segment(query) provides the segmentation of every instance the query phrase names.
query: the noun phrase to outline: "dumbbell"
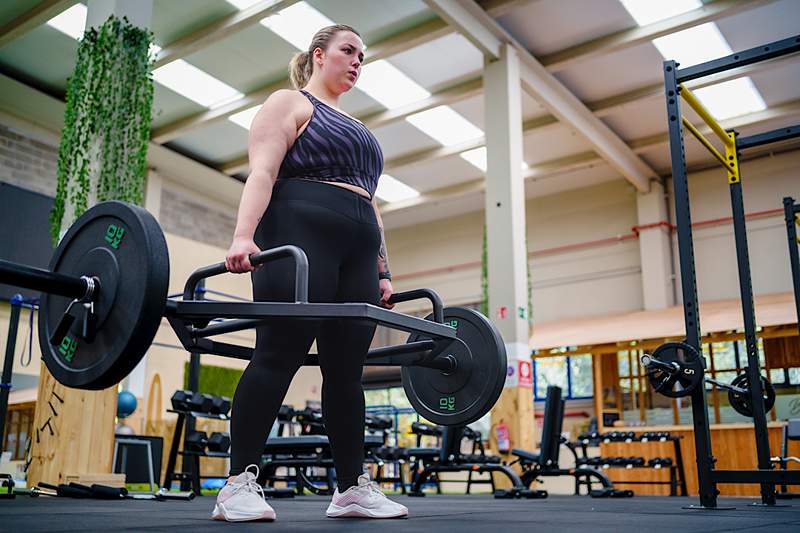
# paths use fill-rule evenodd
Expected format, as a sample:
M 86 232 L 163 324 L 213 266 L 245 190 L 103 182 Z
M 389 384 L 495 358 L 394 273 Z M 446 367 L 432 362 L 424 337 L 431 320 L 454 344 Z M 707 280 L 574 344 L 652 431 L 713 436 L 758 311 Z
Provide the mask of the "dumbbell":
M 656 468 L 668 467 L 672 465 L 672 458 L 663 458 L 659 457 L 657 458 L 653 458 L 648 461 L 648 466 Z
M 231 402 L 230 398 L 222 396 L 212 396 L 212 403 L 210 409 L 210 414 L 216 414 L 227 415 L 230 410 L 231 406 Z
M 186 445 L 189 450 L 194 451 L 202 452 L 205 448 L 208 442 L 208 437 L 205 431 L 190 431 L 186 439 Z
M 209 394 L 198 392 L 194 392 L 188 402 L 191 409 L 193 411 L 201 413 L 210 413 L 214 397 Z
M 213 432 L 208 440 L 207 445 L 208 450 L 212 452 L 220 452 L 224 453 L 229 450 L 231 441 L 230 436 L 227 432 Z
M 179 411 L 188 411 L 191 409 L 189 405 L 189 401 L 192 395 L 192 391 L 180 390 L 176 390 L 171 399 L 171 403 L 174 410 Z

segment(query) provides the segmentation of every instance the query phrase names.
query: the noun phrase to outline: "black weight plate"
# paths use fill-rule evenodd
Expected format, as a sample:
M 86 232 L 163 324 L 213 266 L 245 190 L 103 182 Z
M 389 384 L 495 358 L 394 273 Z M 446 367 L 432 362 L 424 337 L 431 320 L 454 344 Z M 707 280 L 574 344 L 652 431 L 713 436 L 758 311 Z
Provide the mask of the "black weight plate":
M 749 417 L 753 417 L 753 409 L 750 394 L 742 394 L 729 390 L 728 395 L 729 401 L 733 409 L 744 416 Z M 769 412 L 774 406 L 776 398 L 775 390 L 772 384 L 764 376 L 760 376 L 764 401 L 765 412 Z M 746 373 L 737 376 L 731 383 L 732 386 L 747 390 L 749 391 L 749 379 Z
M 116 201 L 99 203 L 88 210 L 71 226 L 54 253 L 49 267 L 52 271 L 68 275 L 97 277 L 100 282 L 100 291 L 95 306 L 97 325 L 95 338 L 90 342 L 80 337 L 77 319 L 70 331 L 58 345 L 51 345 L 49 339 L 72 299 L 57 295 L 42 294 L 39 317 L 39 337 L 43 358 L 49 370 L 58 381 L 69 387 L 94 390 L 110 387 L 127 376 L 144 356 L 156 333 L 165 309 L 169 277 L 169 260 L 165 237 L 153 216 L 143 208 Z
M 674 398 L 687 396 L 703 382 L 704 371 L 703 362 L 695 348 L 685 342 L 669 342 L 661 345 L 650 355 L 654 359 L 666 363 L 678 363 L 680 369 L 674 374 L 658 368 L 650 368 L 647 372 L 648 379 L 655 391 L 665 396 Z
M 456 307 L 444 308 L 444 323 L 456 327 L 457 337 L 464 343 L 454 342 L 441 354 L 454 356 L 458 362 L 456 371 L 448 375 L 439 370 L 415 366 L 402 367 L 402 379 L 405 392 L 411 404 L 422 417 L 435 424 L 453 426 L 469 424 L 481 418 L 493 407 L 503 390 L 507 364 L 505 346 L 499 333 L 489 320 L 479 313 L 470 309 Z M 423 335 L 415 333 L 409 336 L 408 343 L 423 339 Z M 425 318 L 431 320 L 432 314 Z

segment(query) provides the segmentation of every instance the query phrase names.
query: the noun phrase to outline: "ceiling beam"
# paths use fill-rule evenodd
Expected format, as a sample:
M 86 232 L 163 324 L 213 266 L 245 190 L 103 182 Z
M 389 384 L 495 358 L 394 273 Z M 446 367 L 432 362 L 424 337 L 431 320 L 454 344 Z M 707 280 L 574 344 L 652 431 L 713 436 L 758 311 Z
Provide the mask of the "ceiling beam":
M 482 78 L 477 77 L 447 88 L 432 95 L 428 98 L 393 110 L 388 110 L 356 116 L 370 128 L 375 128 L 404 119 L 413 114 L 441 105 L 448 105 L 464 99 L 470 98 L 482 93 Z M 663 84 L 652 84 L 586 104 L 596 117 L 602 118 L 623 110 L 627 107 L 647 99 L 663 97 Z M 485 146 L 484 142 L 478 143 L 474 139 L 450 148 L 438 147 L 417 150 L 396 156 L 385 161 L 385 170 L 389 171 L 396 168 L 439 157 L 446 157 L 465 150 Z M 753 64 L 687 82 L 687 86 L 692 90 L 770 70 L 780 66 L 793 55 Z M 540 129 L 561 125 L 553 115 L 548 114 L 526 120 L 523 124 L 523 133 L 527 134 Z M 222 172 L 235 174 L 248 170 L 246 155 L 241 155 L 216 167 Z
M 419 196 L 405 201 L 382 204 L 381 209 L 382 216 L 401 212 L 433 202 L 449 202 L 474 193 L 482 193 L 485 189 L 485 178 L 480 178 L 424 192 Z M 594 152 L 588 151 L 534 164 L 522 172 L 524 180 L 536 180 L 552 178 L 567 172 L 583 170 L 607 163 Z M 759 125 L 779 118 L 789 119 L 800 115 L 800 99 L 760 111 L 722 121 L 719 122 L 724 129 L 737 129 Z M 667 132 L 634 140 L 630 143 L 631 149 L 639 155 L 652 150 L 665 147 L 670 140 Z M 711 129 L 704 125 L 698 128 L 704 135 L 711 135 Z M 669 168 L 659 174 L 669 174 Z M 709 162 L 713 159 L 709 154 Z
M 263 102 L 269 94 L 280 88 L 287 88 L 291 86 L 287 77 L 247 94 L 242 98 L 218 109 L 198 113 L 159 127 L 151 132 L 151 138 L 160 143 L 166 143 L 188 132 L 219 120 L 224 120 L 236 113 Z M 367 46 L 364 64 L 387 58 L 400 52 L 404 52 L 455 32 L 446 22 L 437 17 L 428 21 L 380 40 Z M 533 0 L 483 0 L 482 5 L 485 5 L 490 14 L 498 16 L 505 13 L 510 9 L 529 2 Z
M 42 0 L 31 9 L 21 14 L 0 28 L 0 47 L 4 46 L 47 21 L 73 5 L 78 0 Z
M 261 20 L 286 8 L 297 2 L 299 0 L 262 0 L 261 2 L 217 20 L 182 37 L 164 46 L 157 56 L 155 62 L 154 69 L 163 66 L 172 61 L 179 59 L 199 50 L 257 23 Z
M 671 17 L 646 26 L 636 26 L 581 43 L 553 53 L 540 56 L 539 61 L 551 72 L 561 71 L 583 60 L 615 52 L 642 44 L 663 36 L 740 13 L 775 1 L 777 0 L 713 0 L 694 10 Z
M 605 160 L 640 191 L 649 191 L 649 180 L 655 177 L 655 172 L 628 147 L 621 138 L 592 113 L 584 104 L 543 66 L 487 13 L 471 0 L 425 0 L 428 5 L 452 24 L 491 59 L 499 59 L 501 44 L 505 42 L 513 46 L 520 57 L 520 75 L 523 88 L 561 121 L 571 126 L 584 135 L 586 139 Z

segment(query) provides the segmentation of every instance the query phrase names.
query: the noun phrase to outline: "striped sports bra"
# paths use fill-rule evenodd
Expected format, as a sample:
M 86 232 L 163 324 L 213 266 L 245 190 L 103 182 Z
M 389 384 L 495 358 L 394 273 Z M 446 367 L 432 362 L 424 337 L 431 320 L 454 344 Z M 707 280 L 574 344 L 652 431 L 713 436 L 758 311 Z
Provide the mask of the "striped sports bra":
M 287 152 L 281 165 L 277 179 L 301 178 L 319 181 L 327 181 L 345 183 L 364 188 L 373 198 L 383 167 L 383 155 L 379 143 L 367 127 L 358 121 L 347 116 L 322 102 L 306 91 L 300 91 L 310 100 L 314 107 L 310 121 Z

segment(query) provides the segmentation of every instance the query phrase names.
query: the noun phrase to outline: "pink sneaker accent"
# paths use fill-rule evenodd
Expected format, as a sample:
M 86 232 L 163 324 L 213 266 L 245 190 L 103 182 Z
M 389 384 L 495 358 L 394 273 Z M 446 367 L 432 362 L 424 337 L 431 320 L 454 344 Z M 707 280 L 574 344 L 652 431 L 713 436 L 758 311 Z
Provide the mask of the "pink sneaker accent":
M 237 521 L 272 520 L 276 519 L 276 513 L 264 499 L 263 489 L 256 481 L 258 477 L 259 470 L 257 465 L 249 465 L 247 469 L 223 487 L 218 494 L 215 507 L 212 514 L 213 520 Z M 255 468 L 255 472 L 250 472 L 251 468 Z
M 337 487 L 325 516 L 332 517 L 391 518 L 407 517 L 408 509 L 404 506 L 390 500 L 384 495 L 375 482 L 371 482 L 367 475 L 360 475 L 358 479 L 358 485 L 347 489 L 344 493 L 339 493 Z

